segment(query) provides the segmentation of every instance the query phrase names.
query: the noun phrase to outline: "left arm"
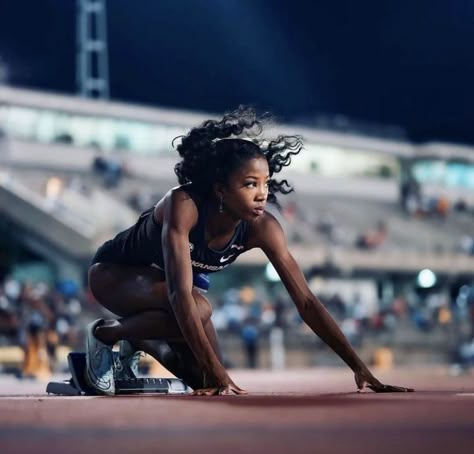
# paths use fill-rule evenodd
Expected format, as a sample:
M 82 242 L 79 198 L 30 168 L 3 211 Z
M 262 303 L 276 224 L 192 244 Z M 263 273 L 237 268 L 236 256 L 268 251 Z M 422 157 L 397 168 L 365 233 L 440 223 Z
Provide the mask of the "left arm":
M 383 385 L 372 375 L 367 367 L 358 356 L 332 317 L 317 297 L 313 295 L 308 286 L 306 280 L 297 263 L 289 251 L 283 231 L 279 223 L 273 216 L 266 214 L 256 233 L 256 245 L 261 248 L 275 268 L 304 321 L 327 345 L 333 349 L 350 368 L 354 371 L 356 383 L 360 392 L 366 385 L 375 391 L 406 391 L 409 389 L 398 387 L 392 387 L 388 385 Z

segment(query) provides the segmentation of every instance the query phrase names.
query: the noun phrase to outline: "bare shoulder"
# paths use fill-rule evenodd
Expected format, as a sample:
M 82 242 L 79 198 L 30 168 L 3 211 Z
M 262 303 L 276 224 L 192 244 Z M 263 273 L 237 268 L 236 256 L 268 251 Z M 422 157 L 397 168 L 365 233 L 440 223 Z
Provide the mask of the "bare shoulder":
M 256 221 L 249 224 L 249 245 L 251 249 L 257 247 L 266 250 L 270 249 L 282 243 L 286 245 L 285 235 L 281 224 L 275 216 L 267 211 L 265 211 Z
M 196 204 L 195 199 L 186 189 L 186 185 L 181 185 L 183 186 L 178 186 L 173 188 L 168 191 L 164 198 L 170 200 L 174 204 L 178 204 L 181 206 L 192 206 L 196 208 Z
M 158 223 L 169 223 L 176 226 L 180 226 L 191 229 L 196 224 L 198 217 L 198 209 L 195 199 L 187 192 L 183 186 L 179 186 L 170 189 L 155 207 L 154 214 L 155 218 Z

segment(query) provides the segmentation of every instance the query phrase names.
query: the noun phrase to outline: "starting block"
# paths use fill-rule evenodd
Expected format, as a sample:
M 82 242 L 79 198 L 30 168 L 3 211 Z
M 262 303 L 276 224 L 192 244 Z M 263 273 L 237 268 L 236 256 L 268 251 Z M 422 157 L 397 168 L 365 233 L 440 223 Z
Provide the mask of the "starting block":
M 65 395 L 69 396 L 100 395 L 97 391 L 89 386 L 84 377 L 86 369 L 86 353 L 72 352 L 68 356 L 68 363 L 71 374 L 71 379 L 60 382 L 49 382 L 46 389 L 47 394 Z M 175 378 L 139 378 L 127 380 L 115 380 L 116 395 L 120 395 L 146 393 L 159 394 L 188 394 L 191 390 L 182 380 Z

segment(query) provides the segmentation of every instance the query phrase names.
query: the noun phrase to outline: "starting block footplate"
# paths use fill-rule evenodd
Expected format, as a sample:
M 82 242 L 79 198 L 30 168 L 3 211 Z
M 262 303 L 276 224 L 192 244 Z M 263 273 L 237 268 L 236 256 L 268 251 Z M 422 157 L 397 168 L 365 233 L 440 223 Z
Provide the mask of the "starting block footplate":
M 79 352 L 71 352 L 68 356 L 68 363 L 71 374 L 71 379 L 60 382 L 49 382 L 45 391 L 49 394 L 72 396 L 99 395 L 97 391 L 89 386 L 84 377 L 86 369 L 86 354 Z M 155 378 L 141 377 L 136 379 L 124 380 L 115 380 L 116 395 L 148 393 L 155 394 L 186 394 L 190 392 L 189 388 L 182 380 L 175 378 Z

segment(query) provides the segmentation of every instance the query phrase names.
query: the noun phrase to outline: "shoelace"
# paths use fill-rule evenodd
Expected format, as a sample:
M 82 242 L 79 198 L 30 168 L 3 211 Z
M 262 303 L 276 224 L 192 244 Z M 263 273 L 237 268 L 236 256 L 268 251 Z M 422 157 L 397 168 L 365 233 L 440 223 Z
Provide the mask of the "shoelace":
M 102 353 L 105 350 L 110 359 L 112 364 L 114 364 L 113 352 L 112 351 L 110 348 L 111 347 L 100 347 L 94 354 L 93 360 L 101 359 Z
M 129 367 L 131 368 L 139 363 L 140 360 L 143 355 L 144 358 L 145 354 L 145 353 L 141 351 L 135 351 L 130 357 L 126 358 L 124 358 L 127 362 L 130 361 L 130 363 Z M 119 372 L 123 370 L 123 364 L 122 359 L 118 355 L 115 359 L 113 367 L 114 367 L 114 371 Z
M 109 357 L 113 369 L 115 368 L 115 364 L 112 351 L 109 347 L 102 347 L 96 351 L 93 357 L 94 362 L 95 361 L 99 360 L 100 362 L 102 357 L 102 353 L 105 349 L 106 353 Z M 109 380 L 99 377 L 95 373 L 93 374 L 97 377 L 96 378 L 99 383 L 109 384 Z
M 144 356 L 145 356 L 144 352 L 140 351 L 137 351 L 132 355 L 130 363 L 130 367 L 138 366 L 138 364 L 143 355 Z

